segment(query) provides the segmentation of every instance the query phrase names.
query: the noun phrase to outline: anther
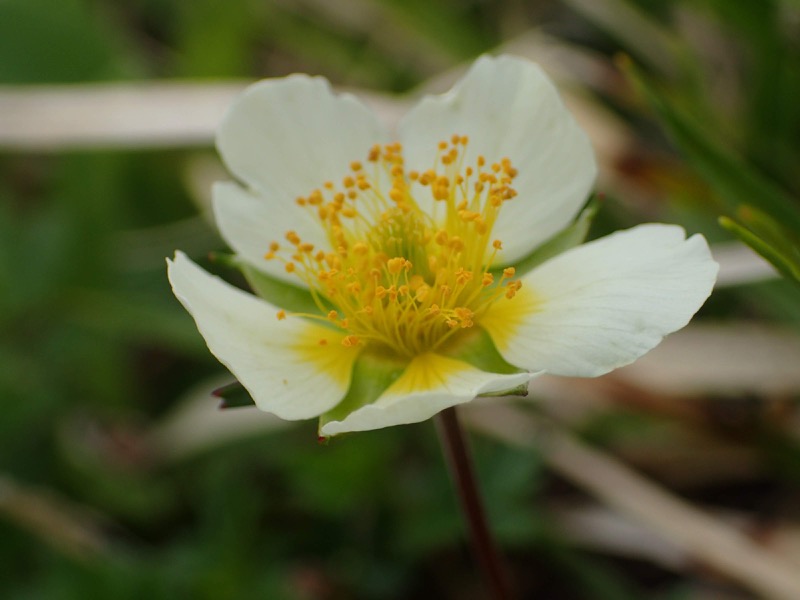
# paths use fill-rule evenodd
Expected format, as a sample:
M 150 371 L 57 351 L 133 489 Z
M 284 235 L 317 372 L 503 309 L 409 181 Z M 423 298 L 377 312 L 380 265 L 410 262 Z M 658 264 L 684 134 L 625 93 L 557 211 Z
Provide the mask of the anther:
M 346 347 L 353 347 L 359 343 L 359 338 L 354 335 L 348 335 L 342 339 L 341 344 Z

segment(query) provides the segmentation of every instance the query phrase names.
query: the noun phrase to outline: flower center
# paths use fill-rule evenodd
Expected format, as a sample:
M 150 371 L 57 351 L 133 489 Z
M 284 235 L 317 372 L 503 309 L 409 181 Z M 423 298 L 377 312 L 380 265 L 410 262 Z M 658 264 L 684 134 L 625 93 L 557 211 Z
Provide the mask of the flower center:
M 272 242 L 265 258 L 283 260 L 286 271 L 297 275 L 308 285 L 321 314 L 300 316 L 326 320 L 347 332 L 342 343 L 347 346 L 362 344 L 382 346 L 399 355 L 411 357 L 437 349 L 460 330 L 474 326 L 495 301 L 513 298 L 522 283 L 514 278 L 513 267 L 493 274 L 491 266 L 502 243 L 490 235 L 502 205 L 517 194 L 511 186 L 517 172 L 507 157 L 491 165 L 480 155 L 473 166 L 463 164 L 468 137 L 455 135 L 447 142 L 440 142 L 434 167 L 424 172 L 406 171 L 401 144 L 375 145 L 369 152 L 366 163 L 354 162 L 339 186 L 330 181 L 295 202 L 309 210 L 325 231 L 327 248 L 316 248 L 292 231 L 285 233 L 287 244 Z M 416 199 L 433 198 L 422 206 L 433 206 L 426 211 Z

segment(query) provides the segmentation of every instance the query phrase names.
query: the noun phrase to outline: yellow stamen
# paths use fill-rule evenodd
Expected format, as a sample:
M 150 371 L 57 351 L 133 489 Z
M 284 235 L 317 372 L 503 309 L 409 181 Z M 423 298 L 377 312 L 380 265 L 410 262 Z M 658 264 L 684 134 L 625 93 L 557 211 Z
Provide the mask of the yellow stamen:
M 400 356 L 413 357 L 437 350 L 461 330 L 479 325 L 491 306 L 514 298 L 521 286 L 512 267 L 506 268 L 498 279 L 489 271 L 502 243 L 490 236 L 503 204 L 517 196 L 511 185 L 518 172 L 507 157 L 488 163 L 483 155 L 466 166 L 467 137 L 456 134 L 438 144 L 434 168 L 407 171 L 400 143 L 372 146 L 364 164 L 355 160 L 335 185 L 331 180 L 297 200 L 321 226 L 325 238 L 314 245 L 301 239 L 296 231 L 285 232 L 288 249 L 273 241 L 265 257 L 283 261 L 285 270 L 301 278 L 320 307 L 327 306 L 319 315 L 302 314 L 304 318 L 319 318 L 346 332 L 340 343 L 346 347 L 374 345 Z M 417 202 L 425 195 L 435 201 L 433 214 L 426 214 Z M 286 319 L 285 311 L 278 312 L 278 320 Z

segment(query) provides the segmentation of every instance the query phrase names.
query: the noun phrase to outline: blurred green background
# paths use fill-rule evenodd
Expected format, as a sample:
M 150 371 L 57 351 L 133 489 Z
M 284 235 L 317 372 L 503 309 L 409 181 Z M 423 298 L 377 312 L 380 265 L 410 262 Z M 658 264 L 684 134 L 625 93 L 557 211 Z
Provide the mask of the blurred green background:
M 182 248 L 198 260 L 225 246 L 203 214 L 206 182 L 221 176 L 209 134 L 163 142 L 148 139 L 32 142 L 62 116 L 55 95 L 66 85 L 87 108 L 88 130 L 98 84 L 197 82 L 197 100 L 221 83 L 234 85 L 298 71 L 324 75 L 336 85 L 393 94 L 409 94 L 482 53 L 504 48 L 541 60 L 577 102 L 592 131 L 603 170 L 597 189 L 606 196 L 591 236 L 647 220 L 677 222 L 717 243 L 740 238 L 774 264 L 781 277 L 762 267 L 720 288 L 700 315 L 736 337 L 743 323 L 787 342 L 752 368 L 750 385 L 721 385 L 681 399 L 628 382 L 581 418 L 553 414 L 547 403 L 524 405 L 534 417 L 552 418 L 607 453 L 622 456 L 668 489 L 699 504 L 733 511 L 755 527 L 793 539 L 800 475 L 796 380 L 783 362 L 800 366 L 796 336 L 800 318 L 800 1 L 730 1 L 293 0 L 0 0 L 0 123 L 17 123 L 11 104 L 21 91 L 53 100 L 27 138 L 0 133 L 0 594 L 4 598 L 180 598 L 373 599 L 482 597 L 479 576 L 466 550 L 459 515 L 431 423 L 360 434 L 319 447 L 313 422 L 284 426 L 263 414 L 217 415 L 209 391 L 229 380 L 168 288 L 163 258 Z M 702 561 L 671 562 L 620 551 L 618 540 L 587 547 L 565 528 L 564 506 L 597 504 L 593 497 L 550 465 L 541 451 L 478 435 L 474 438 L 478 468 L 492 521 L 524 598 L 659 598 L 751 598 L 734 575 L 702 569 Z M 685 456 L 673 455 L 688 433 L 704 441 Z M 142 131 L 156 128 L 143 112 L 120 110 L 120 119 L 140 119 Z M 695 464 L 705 450 L 723 457 L 698 475 Z M 789 384 L 764 390 L 763 382 L 788 375 Z M 140 89 L 143 105 L 152 106 L 152 87 Z M 744 456 L 752 468 L 736 472 L 736 456 Z

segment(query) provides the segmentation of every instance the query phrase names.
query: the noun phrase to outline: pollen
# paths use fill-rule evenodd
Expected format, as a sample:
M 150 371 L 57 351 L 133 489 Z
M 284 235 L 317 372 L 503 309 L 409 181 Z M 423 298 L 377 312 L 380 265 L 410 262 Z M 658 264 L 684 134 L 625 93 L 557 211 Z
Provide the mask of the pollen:
M 311 243 L 294 230 L 284 233 L 286 243 L 269 242 L 265 258 L 282 261 L 286 272 L 301 279 L 310 290 L 319 313 L 292 313 L 305 318 L 320 320 L 345 333 L 340 342 L 344 347 L 374 346 L 403 357 L 413 357 L 443 347 L 463 330 L 478 326 L 492 304 L 512 301 L 522 285 L 513 268 L 499 269 L 493 265 L 503 243 L 491 234 L 503 205 L 517 196 L 512 184 L 518 173 L 508 157 L 492 157 L 490 162 L 483 154 L 467 162 L 468 137 L 456 134 L 436 145 L 436 159 L 426 168 L 408 171 L 401 143 L 375 144 L 363 159 L 349 162 L 350 169 L 336 181 L 321 181 L 320 186 L 295 202 L 319 224 L 325 236 Z M 278 312 L 278 320 L 286 319 L 285 311 Z

